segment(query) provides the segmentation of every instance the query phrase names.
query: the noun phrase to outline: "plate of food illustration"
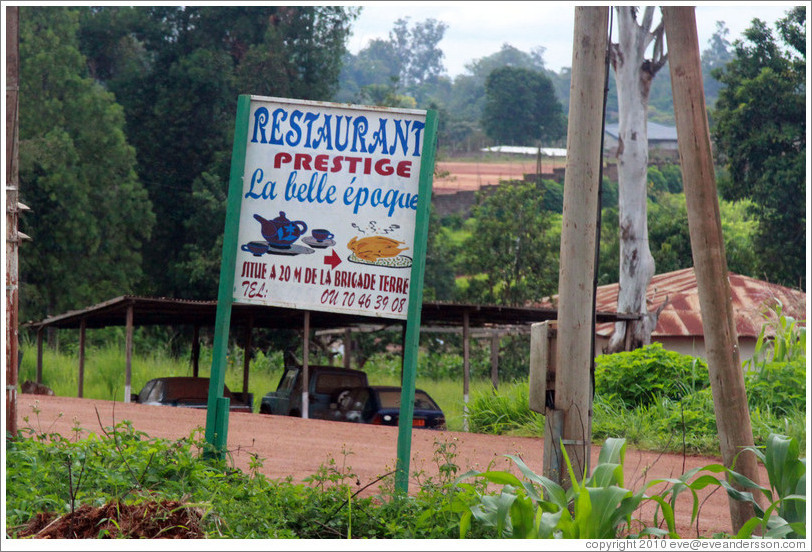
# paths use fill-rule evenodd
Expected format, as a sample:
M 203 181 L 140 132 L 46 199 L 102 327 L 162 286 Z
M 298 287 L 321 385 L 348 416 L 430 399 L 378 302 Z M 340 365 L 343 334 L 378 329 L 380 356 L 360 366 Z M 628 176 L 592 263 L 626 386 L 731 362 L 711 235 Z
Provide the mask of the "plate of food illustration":
M 412 264 L 412 258 L 401 254 L 408 247 L 401 247 L 405 242 L 382 236 L 371 236 L 358 239 L 354 237 L 348 242 L 347 246 L 352 252 L 347 261 L 363 264 L 393 268 L 409 268 Z
M 398 255 L 394 257 L 387 257 L 381 258 L 371 261 L 359 258 L 353 253 L 348 257 L 348 261 L 360 264 L 393 268 L 409 268 L 412 264 L 412 258 L 405 255 Z

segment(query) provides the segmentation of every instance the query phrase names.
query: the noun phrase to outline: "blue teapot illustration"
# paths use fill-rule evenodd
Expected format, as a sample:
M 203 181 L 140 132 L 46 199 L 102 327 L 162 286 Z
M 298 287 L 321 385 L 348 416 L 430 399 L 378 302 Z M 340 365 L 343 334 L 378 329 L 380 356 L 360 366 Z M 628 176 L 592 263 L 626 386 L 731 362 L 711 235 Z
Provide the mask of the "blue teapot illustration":
M 272 220 L 265 219 L 258 214 L 254 214 L 254 218 L 261 223 L 261 232 L 264 238 L 271 246 L 284 249 L 288 248 L 302 235 L 307 231 L 307 224 L 302 221 L 289 221 L 284 212 L 280 211 L 280 215 Z

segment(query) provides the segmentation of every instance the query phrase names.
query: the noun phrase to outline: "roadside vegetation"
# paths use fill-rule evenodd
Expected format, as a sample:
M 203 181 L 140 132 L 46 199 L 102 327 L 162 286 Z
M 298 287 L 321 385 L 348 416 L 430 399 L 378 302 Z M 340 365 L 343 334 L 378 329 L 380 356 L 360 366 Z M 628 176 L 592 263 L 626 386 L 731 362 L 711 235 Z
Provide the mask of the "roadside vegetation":
M 6 461 L 15 468 L 6 477 L 6 526 L 10 538 L 259 538 L 263 539 L 370 538 L 592 538 L 695 537 L 676 533 L 675 514 L 677 496 L 684 493 L 693 497 L 691 522 L 702 512 L 695 491 L 711 485 L 724 487 L 733 498 L 753 502 L 756 515 L 735 535 L 715 533 L 714 538 L 748 538 L 754 535 L 777 538 L 805 538 L 805 461 L 799 458 L 798 441 L 773 433 L 762 450 L 751 450 L 767 468 L 770 486 L 756 487 L 765 496 L 760 506 L 750 493 L 740 493 L 729 486 L 725 476 L 741 484 L 755 486 L 737 473 L 714 463 L 673 478 L 651 481 L 640 489 L 625 488 L 623 466 L 626 444 L 623 439 L 606 439 L 594 472 L 568 490 L 531 471 L 518 457 L 511 457 L 518 471 L 459 472 L 454 443 L 435 440 L 436 477 L 413 473 L 420 485 L 409 498 L 394 491 L 392 472 L 362 486 L 352 469 L 350 453 L 330 460 L 302 482 L 269 479 L 261 473 L 263 458 L 254 457 L 246 473 L 206 453 L 208 445 L 202 438 L 202 427 L 176 441 L 152 438 L 123 421 L 83 440 L 37 430 L 42 425 L 35 406 L 17 436 L 6 443 Z M 640 519 L 638 507 L 649 501 L 657 502 L 654 514 Z M 570 480 L 577 481 L 564 449 Z M 377 494 L 363 492 L 381 481 Z M 653 485 L 666 484 L 648 495 Z
M 395 493 L 393 473 L 382 473 L 377 481 L 360 482 L 351 467 L 351 451 L 330 460 L 302 482 L 269 479 L 261 473 L 264 458 L 253 457 L 247 473 L 234 468 L 229 458 L 219 461 L 208 455 L 202 427 L 176 441 L 150 438 L 126 420 L 79 440 L 81 421 L 76 420 L 74 437 L 47 432 L 48 420 L 41 420 L 36 403 L 28 406 L 16 439 L 7 440 L 6 502 L 8 535 L 14 538 L 415 538 L 695 538 L 806 537 L 806 460 L 800 456 L 806 442 L 806 325 L 785 315 L 779 304 L 763 327 L 754 358 L 743 365 L 756 445 L 750 451 L 766 466 L 770 485 L 758 488 L 762 501 L 731 488 L 729 480 L 747 486 L 755 485 L 720 464 L 710 464 L 673 478 L 648 482 L 644 488 L 627 488 L 622 474 L 626 447 L 719 455 L 708 370 L 703 360 L 667 351 L 657 343 L 632 352 L 601 356 L 596 363 L 593 440 L 603 446 L 597 467 L 568 490 L 530 470 L 519 457 L 511 457 L 516 470 L 459 473 L 454 442 L 435 438 L 436 477 L 416 471 L 417 490 L 408 498 Z M 483 362 L 474 362 L 479 372 L 468 414 L 472 432 L 543 436 L 544 417 L 529 410 L 527 378 L 515 377 L 495 390 L 481 373 Z M 675 522 L 676 498 L 682 494 L 692 497 L 692 523 L 702 511 L 696 491 L 711 485 L 723 487 L 734 499 L 753 502 L 756 515 L 735 534 L 679 535 Z M 432 394 L 446 412 L 450 429 L 459 430 L 462 423 L 460 357 L 426 350 L 420 357 L 418 385 Z M 86 397 L 111 400 L 121 395 L 123 358 L 120 350 L 101 348 L 88 354 Z M 76 358 L 65 351 L 46 353 L 43 380 L 60 395 L 75 395 Z M 165 352 L 139 357 L 133 364 L 134 390 L 155 375 L 188 375 L 190 366 Z M 281 372 L 282 354 L 257 354 L 252 363 L 252 389 L 261 393 L 274 388 Z M 377 354 L 364 363 L 372 383 L 397 383 L 400 366 L 392 354 Z M 242 358 L 230 355 L 226 381 L 237 390 L 242 378 Z M 21 377 L 30 378 L 35 370 L 35 351 L 26 346 Z M 641 518 L 639 507 L 650 500 L 657 503 L 652 518 Z M 567 459 L 569 479 L 577 479 Z
M 641 449 L 719 455 L 713 402 L 706 363 L 701 359 L 666 350 L 657 342 L 631 352 L 596 357 L 593 436 L 597 443 L 609 437 L 624 438 L 630 445 Z M 804 448 L 806 441 L 806 329 L 803 323 L 785 315 L 778 304 L 764 323 L 754 357 L 742 366 L 749 402 L 755 443 L 762 446 L 772 432 L 794 437 Z M 490 379 L 489 349 L 473 342 L 471 358 L 470 400 L 467 405 L 469 430 L 473 432 L 541 437 L 544 433 L 544 415 L 530 410 L 528 400 L 527 358 L 520 352 L 529 350 L 525 336 L 506 337 L 500 362 L 500 383 L 495 390 Z M 448 430 L 461 431 L 464 426 L 464 410 L 461 355 L 447 350 L 457 347 L 453 335 L 440 346 L 436 337 L 424 337 L 425 345 L 418 358 L 416 386 L 428 392 L 445 412 Z M 124 401 L 124 353 L 118 347 L 102 346 L 86 351 L 84 393 L 85 398 Z M 135 353 L 132 365 L 132 391 L 136 394 L 150 378 L 193 375 L 187 354 L 173 355 L 168 350 L 150 349 L 145 341 L 142 346 L 150 353 Z M 78 359 L 69 340 L 60 353 L 45 347 L 43 354 L 43 382 L 59 396 L 77 396 Z M 257 351 L 251 360 L 249 392 L 254 394 L 254 412 L 258 412 L 261 397 L 277 387 L 283 371 L 283 353 Z M 363 366 L 371 385 L 400 385 L 401 356 L 395 352 L 370 353 Z M 228 358 L 225 383 L 233 391 L 242 391 L 243 371 L 242 349 L 234 348 Z M 19 382 L 36 378 L 36 348 L 27 342 L 24 346 Z M 199 376 L 207 377 L 211 366 L 211 349 L 202 348 Z M 341 358 L 314 357 L 313 364 L 330 363 L 341 365 Z

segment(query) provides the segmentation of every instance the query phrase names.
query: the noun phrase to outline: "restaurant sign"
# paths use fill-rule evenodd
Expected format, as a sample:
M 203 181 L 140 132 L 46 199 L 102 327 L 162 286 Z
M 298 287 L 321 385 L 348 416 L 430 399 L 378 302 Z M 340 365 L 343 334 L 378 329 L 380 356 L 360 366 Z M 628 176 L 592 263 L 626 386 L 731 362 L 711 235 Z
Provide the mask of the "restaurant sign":
M 425 138 L 426 112 L 251 96 L 248 119 L 233 291 L 233 302 L 402 319 L 407 319 L 410 283 L 413 261 L 421 160 Z

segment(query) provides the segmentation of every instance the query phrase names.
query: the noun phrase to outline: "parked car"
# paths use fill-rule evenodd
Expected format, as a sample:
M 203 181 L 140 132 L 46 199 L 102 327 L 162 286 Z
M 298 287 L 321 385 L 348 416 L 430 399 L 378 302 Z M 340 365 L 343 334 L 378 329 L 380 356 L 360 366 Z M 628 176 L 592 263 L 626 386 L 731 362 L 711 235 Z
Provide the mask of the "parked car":
M 367 374 L 362 371 L 331 366 L 313 365 L 308 368 L 309 385 L 308 392 L 309 397 L 308 418 L 331 419 L 338 396 L 341 392 L 348 388 L 368 385 Z M 262 398 L 260 406 L 260 413 L 264 414 L 287 415 L 301 417 L 302 413 L 302 378 L 303 368 L 299 366 L 287 366 L 281 378 L 276 391 L 269 392 Z
M 387 386 L 366 386 L 346 390 L 339 395 L 332 419 L 360 423 L 397 426 L 399 418 L 401 401 L 401 387 Z M 435 401 L 424 391 L 416 388 L 414 402 L 413 427 L 436 429 L 446 429 L 445 415 Z
M 207 408 L 209 391 L 209 378 L 203 377 L 162 377 L 150 380 L 146 383 L 138 394 L 132 396 L 132 402 L 149 405 L 160 405 L 203 409 Z M 253 394 L 249 393 L 244 398 L 242 393 L 231 392 L 224 384 L 223 396 L 230 399 L 229 410 L 233 412 L 252 412 L 253 402 Z

